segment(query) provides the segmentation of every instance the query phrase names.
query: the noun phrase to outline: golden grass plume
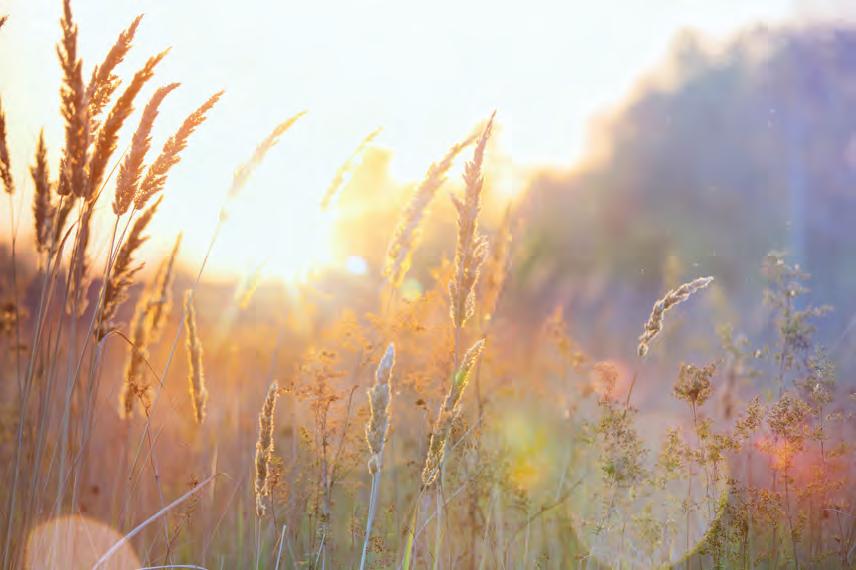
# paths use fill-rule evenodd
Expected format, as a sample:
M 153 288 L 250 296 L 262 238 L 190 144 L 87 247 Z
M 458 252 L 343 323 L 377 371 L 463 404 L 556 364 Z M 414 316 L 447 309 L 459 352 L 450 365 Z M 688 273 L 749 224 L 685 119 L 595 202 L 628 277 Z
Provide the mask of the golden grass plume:
M 388 434 L 390 415 L 390 404 L 391 400 L 390 383 L 395 360 L 395 351 L 394 344 L 390 343 L 379 363 L 375 373 L 375 383 L 368 391 L 370 410 L 371 414 L 365 430 L 370 452 L 370 458 L 368 462 L 369 473 L 374 474 L 382 468 L 382 457 L 384 445 Z

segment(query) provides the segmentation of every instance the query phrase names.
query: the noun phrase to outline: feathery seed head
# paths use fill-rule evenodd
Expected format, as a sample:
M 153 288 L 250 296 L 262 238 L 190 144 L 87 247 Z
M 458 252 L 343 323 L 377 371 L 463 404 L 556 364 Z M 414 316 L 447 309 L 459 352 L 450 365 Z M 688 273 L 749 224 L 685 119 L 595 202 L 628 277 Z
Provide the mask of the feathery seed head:
M 388 435 L 390 412 L 390 383 L 395 357 L 394 343 L 390 343 L 379 363 L 375 375 L 375 383 L 368 392 L 371 415 L 366 427 L 366 437 L 371 455 L 368 464 L 371 475 L 381 469 L 384 444 Z
M 278 394 L 278 383 L 274 380 L 269 387 L 266 397 L 259 415 L 259 433 L 256 445 L 255 463 L 256 479 L 255 477 L 256 510 L 258 518 L 264 516 L 265 512 L 264 497 L 270 496 L 270 464 L 273 456 L 274 442 L 273 436 L 275 407 Z
M 656 302 L 639 338 L 639 344 L 637 350 L 639 357 L 645 357 L 649 349 L 649 344 L 659 333 L 663 329 L 664 316 L 666 311 L 688 299 L 690 295 L 700 290 L 705 288 L 713 281 L 714 277 L 702 277 L 683 284 L 677 288 L 669 291 L 664 297 Z

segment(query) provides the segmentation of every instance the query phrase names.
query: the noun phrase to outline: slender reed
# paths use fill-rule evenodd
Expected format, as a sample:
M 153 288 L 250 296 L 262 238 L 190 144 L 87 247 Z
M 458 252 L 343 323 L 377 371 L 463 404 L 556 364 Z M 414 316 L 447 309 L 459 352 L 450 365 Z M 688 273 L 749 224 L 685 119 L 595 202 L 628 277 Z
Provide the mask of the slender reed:
M 11 166 L 7 143 L 6 117 L 2 105 L 2 100 L 0 100 L 0 179 L 2 179 L 3 187 L 7 194 L 13 194 L 15 189 L 13 179 L 11 173 Z
M 327 209 L 344 182 L 345 176 L 353 170 L 354 163 L 370 144 L 381 132 L 383 128 L 377 128 L 366 136 L 362 140 L 353 152 L 337 170 L 321 201 L 320 206 L 322 211 Z

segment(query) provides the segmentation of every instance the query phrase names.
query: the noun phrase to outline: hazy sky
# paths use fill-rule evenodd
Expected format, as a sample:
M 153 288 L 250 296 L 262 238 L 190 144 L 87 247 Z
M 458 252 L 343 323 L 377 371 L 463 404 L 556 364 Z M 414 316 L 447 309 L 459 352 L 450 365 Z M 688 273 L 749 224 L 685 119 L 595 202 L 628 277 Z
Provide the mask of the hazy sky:
M 269 259 L 274 272 L 286 273 L 323 253 L 327 222 L 316 214 L 318 200 L 338 165 L 365 134 L 380 125 L 385 129 L 377 143 L 393 150 L 392 174 L 401 181 L 415 178 L 454 141 L 496 108 L 500 127 L 497 144 L 519 164 L 555 164 L 568 167 L 583 148 L 587 123 L 593 115 L 619 103 L 637 79 L 663 59 L 677 31 L 690 26 L 717 40 L 755 22 L 773 23 L 843 15 L 845 3 L 784 0 L 697 0 L 435 1 L 370 0 L 338 2 L 139 0 L 77 0 L 74 4 L 86 77 L 135 14 L 145 13 L 132 56 L 122 65 L 121 74 L 128 78 L 147 56 L 170 45 L 173 49 L 144 94 L 171 80 L 183 84 L 164 104 L 152 147 L 156 149 L 187 113 L 214 91 L 225 87 L 226 96 L 194 138 L 167 186 L 168 199 L 155 221 L 152 251 L 166 244 L 179 229 L 185 230 L 186 255 L 199 256 L 204 250 L 232 172 L 274 124 L 301 109 L 311 113 L 287 135 L 249 185 L 214 255 L 213 269 L 245 269 L 261 259 Z M 0 34 L 0 91 L 10 124 L 13 167 L 20 186 L 24 184 L 39 128 L 44 127 L 53 153 L 63 141 L 58 109 L 59 72 L 54 47 L 59 35 L 60 0 L 0 0 L 0 11 L 11 18 Z

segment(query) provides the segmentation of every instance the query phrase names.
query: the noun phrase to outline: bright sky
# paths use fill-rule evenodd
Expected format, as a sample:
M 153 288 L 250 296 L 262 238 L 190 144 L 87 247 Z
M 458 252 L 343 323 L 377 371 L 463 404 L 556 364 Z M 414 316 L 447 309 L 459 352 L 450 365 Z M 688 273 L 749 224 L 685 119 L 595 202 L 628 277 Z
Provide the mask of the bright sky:
M 414 179 L 453 142 L 496 108 L 500 125 L 498 144 L 518 165 L 547 164 L 570 165 L 583 149 L 587 122 L 595 114 L 620 102 L 639 77 L 663 59 L 677 31 L 692 26 L 716 40 L 757 21 L 772 23 L 818 16 L 840 15 L 842 4 L 795 0 L 672 0 L 458 1 L 408 2 L 397 0 L 275 2 L 267 0 L 222 1 L 76 0 L 74 6 L 85 78 L 134 15 L 145 13 L 132 54 L 119 71 L 128 78 L 147 56 L 171 45 L 172 50 L 137 106 L 138 112 L 155 87 L 170 81 L 181 81 L 183 86 L 166 100 L 153 136 L 155 150 L 189 112 L 215 90 L 226 88 L 226 96 L 194 138 L 168 183 L 166 202 L 154 222 L 152 250 L 165 249 L 177 231 L 185 230 L 185 258 L 198 259 L 203 254 L 234 168 L 248 157 L 255 145 L 277 122 L 305 108 L 311 112 L 282 141 L 246 188 L 214 253 L 211 269 L 246 271 L 265 259 L 281 275 L 301 270 L 327 255 L 327 222 L 317 215 L 317 203 L 335 170 L 363 136 L 378 126 L 385 128 L 377 143 L 393 150 L 392 175 L 403 181 Z M 53 46 L 59 37 L 60 0 L 0 0 L 0 12 L 11 17 L 0 33 L 0 90 L 10 126 L 13 167 L 19 185 L 24 185 L 39 129 L 43 126 L 54 157 L 64 137 L 58 111 L 59 68 Z M 22 205 L 29 227 L 29 202 Z

